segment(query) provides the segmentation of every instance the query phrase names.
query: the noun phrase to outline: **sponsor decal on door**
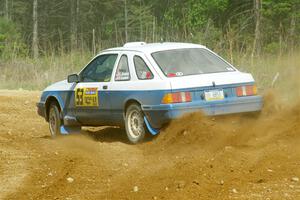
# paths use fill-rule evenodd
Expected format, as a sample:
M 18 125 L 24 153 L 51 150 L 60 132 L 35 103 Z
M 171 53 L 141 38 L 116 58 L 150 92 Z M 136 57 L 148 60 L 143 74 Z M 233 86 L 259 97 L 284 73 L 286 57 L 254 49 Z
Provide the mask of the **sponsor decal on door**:
M 97 107 L 99 106 L 98 97 L 98 92 L 97 88 L 77 88 L 75 92 L 75 106 L 90 107 Z

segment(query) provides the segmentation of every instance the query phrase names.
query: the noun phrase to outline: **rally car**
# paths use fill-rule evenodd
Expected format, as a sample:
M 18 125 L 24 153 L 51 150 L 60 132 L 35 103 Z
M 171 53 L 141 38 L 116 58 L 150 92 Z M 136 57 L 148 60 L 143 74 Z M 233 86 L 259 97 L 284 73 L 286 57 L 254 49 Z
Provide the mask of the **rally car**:
M 43 92 L 39 103 L 37 103 L 38 113 L 48 121 L 51 135 L 67 134 L 84 126 L 116 126 L 125 127 L 129 142 L 136 143 L 142 141 L 147 131 L 156 136 L 162 126 L 186 113 L 201 111 L 208 115 L 219 115 L 235 113 L 260 111 L 262 107 L 262 97 L 258 95 L 254 79 L 251 74 L 239 72 L 236 68 L 212 51 L 202 45 L 183 43 L 159 43 L 147 44 L 143 42 L 128 43 L 121 47 L 104 50 L 90 61 L 78 74 L 69 75 L 67 79 L 53 84 L 46 88 Z

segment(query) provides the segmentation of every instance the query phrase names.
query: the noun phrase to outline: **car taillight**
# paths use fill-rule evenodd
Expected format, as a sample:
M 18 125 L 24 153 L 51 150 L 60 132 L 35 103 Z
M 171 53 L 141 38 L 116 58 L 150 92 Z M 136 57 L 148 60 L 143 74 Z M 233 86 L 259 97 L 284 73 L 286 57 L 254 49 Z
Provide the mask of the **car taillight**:
M 247 96 L 252 96 L 257 94 L 257 87 L 254 85 L 248 85 L 244 86 L 241 86 L 236 88 L 236 94 L 238 97 Z
M 191 94 L 190 92 L 177 92 L 175 93 L 169 93 L 165 94 L 162 100 L 162 103 L 165 104 L 179 103 L 190 102 L 192 101 Z

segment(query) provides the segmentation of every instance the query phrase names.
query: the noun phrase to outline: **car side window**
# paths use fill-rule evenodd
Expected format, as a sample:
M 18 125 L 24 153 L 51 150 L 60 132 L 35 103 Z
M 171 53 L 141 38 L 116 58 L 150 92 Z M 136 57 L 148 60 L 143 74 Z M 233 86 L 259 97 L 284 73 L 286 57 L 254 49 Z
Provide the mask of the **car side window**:
M 111 78 L 112 73 L 116 60 L 118 56 L 117 54 L 104 54 L 106 55 L 101 55 L 96 58 L 81 72 L 80 76 L 81 82 L 109 82 Z
M 115 76 L 115 81 L 126 81 L 130 80 L 130 74 L 129 70 L 128 59 L 126 55 L 122 55 L 118 64 Z
M 146 80 L 153 79 L 153 75 L 149 68 L 143 59 L 139 56 L 134 56 L 134 63 L 135 69 L 138 79 L 142 80 Z

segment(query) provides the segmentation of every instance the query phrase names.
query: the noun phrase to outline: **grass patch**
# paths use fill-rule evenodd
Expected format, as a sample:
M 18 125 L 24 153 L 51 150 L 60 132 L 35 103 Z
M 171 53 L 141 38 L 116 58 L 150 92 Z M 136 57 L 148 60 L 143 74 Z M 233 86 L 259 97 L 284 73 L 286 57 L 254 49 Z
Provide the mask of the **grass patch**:
M 30 58 L 20 58 L 3 62 L 0 61 L 0 89 L 15 89 L 38 90 L 42 90 L 52 83 L 65 79 L 70 74 L 79 72 L 88 62 L 93 57 L 91 53 L 75 52 L 59 56 L 57 55 L 53 55 L 41 57 L 37 61 Z M 253 74 L 257 82 L 259 89 L 262 90 L 271 87 L 273 79 L 278 72 L 279 76 L 275 84 L 275 87 L 281 90 L 295 87 L 295 83 L 299 84 L 297 78 L 300 73 L 300 63 L 299 54 L 295 53 L 296 54 L 277 57 L 268 55 L 255 58 L 252 63 L 250 56 L 242 55 L 235 55 L 234 60 L 234 64 L 239 70 Z
M 53 83 L 60 80 L 66 79 L 67 75 L 70 74 L 79 72 L 87 63 L 92 57 L 92 54 L 76 52 L 68 54 L 59 56 L 55 55 L 42 57 L 37 60 L 34 60 L 30 58 L 19 58 L 14 60 L 8 61 L 2 64 L 0 62 L 0 89 L 16 89 L 37 90 L 41 90 Z

